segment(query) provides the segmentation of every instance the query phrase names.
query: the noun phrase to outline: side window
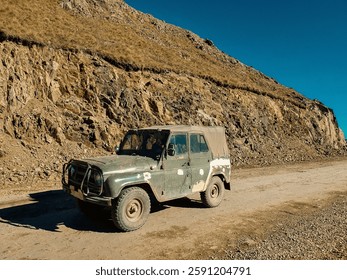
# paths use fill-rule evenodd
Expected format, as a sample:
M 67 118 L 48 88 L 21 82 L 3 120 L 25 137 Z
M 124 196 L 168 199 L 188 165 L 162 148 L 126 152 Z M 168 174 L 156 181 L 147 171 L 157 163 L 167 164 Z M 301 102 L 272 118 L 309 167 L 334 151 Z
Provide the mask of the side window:
M 209 150 L 207 144 L 203 135 L 197 134 L 191 134 L 190 137 L 190 149 L 191 153 L 195 153 L 206 152 Z
M 177 134 L 171 136 L 169 144 L 173 144 L 174 146 L 176 156 L 177 155 L 179 155 L 187 153 L 187 138 L 186 134 Z

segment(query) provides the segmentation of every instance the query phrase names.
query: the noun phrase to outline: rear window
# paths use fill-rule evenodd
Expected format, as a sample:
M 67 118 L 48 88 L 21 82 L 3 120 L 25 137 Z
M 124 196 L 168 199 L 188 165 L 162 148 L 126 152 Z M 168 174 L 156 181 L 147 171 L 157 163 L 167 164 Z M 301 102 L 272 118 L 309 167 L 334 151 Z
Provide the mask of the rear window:
M 199 134 L 191 134 L 190 137 L 190 149 L 191 153 L 195 153 L 208 152 L 209 150 L 205 139 L 203 135 Z

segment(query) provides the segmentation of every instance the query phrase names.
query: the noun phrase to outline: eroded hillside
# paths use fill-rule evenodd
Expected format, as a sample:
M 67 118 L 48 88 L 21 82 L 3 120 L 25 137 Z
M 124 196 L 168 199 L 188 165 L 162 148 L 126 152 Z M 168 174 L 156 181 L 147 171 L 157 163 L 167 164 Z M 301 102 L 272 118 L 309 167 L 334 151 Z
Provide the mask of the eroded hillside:
M 226 127 L 233 165 L 268 164 L 304 160 L 346 153 L 346 143 L 332 111 L 318 101 L 309 100 L 294 90 L 283 86 L 258 71 L 219 51 L 211 41 L 202 39 L 189 31 L 181 29 L 134 10 L 122 1 L 100 0 L 38 0 L 26 1 L 0 0 L 0 159 L 1 163 L 0 172 L 4 187 L 26 184 L 32 189 L 38 179 L 45 183 L 49 178 L 55 181 L 59 178 L 62 163 L 70 158 L 110 153 L 128 128 L 139 127 L 157 124 L 187 124 L 220 125 Z

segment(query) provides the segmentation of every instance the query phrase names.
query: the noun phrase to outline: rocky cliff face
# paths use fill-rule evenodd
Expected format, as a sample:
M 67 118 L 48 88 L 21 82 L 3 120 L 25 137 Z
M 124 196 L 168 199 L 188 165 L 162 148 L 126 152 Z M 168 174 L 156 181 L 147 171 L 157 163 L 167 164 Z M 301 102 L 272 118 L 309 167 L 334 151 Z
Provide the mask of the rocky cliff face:
M 343 154 L 346 150 L 346 142 L 332 111 L 318 101 L 309 100 L 293 90 L 284 87 L 257 71 L 222 53 L 209 42 L 191 33 L 155 20 L 158 31 L 168 36 L 185 36 L 204 57 L 213 57 L 233 75 L 235 83 L 187 70 L 182 72 L 174 68 L 141 67 L 102 53 L 78 48 L 62 48 L 53 44 L 23 38 L 3 31 L 0 35 L 0 177 L 5 186 L 25 183 L 32 189 L 38 179 L 46 182 L 48 177 L 55 181 L 59 178 L 62 163 L 70 158 L 110 153 L 127 129 L 158 124 L 181 124 L 220 125 L 226 128 L 233 165 L 274 164 L 291 161 L 298 161 Z M 153 18 L 133 10 L 121 1 L 69 1 L 65 0 L 56 4 L 79 17 L 110 17 L 114 21 L 131 25 L 154 20 Z M 153 30 L 144 30 L 144 39 L 152 36 Z

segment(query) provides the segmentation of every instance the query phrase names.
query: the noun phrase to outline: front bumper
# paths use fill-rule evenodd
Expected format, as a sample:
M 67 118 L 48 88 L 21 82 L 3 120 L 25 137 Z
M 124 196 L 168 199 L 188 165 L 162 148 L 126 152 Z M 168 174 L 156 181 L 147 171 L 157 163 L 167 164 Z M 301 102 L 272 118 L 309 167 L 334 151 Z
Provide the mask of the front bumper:
M 85 162 L 76 160 L 72 160 L 63 166 L 62 182 L 63 190 L 67 193 L 81 200 L 100 205 L 105 206 L 111 206 L 111 202 L 112 198 L 105 196 L 103 185 L 103 176 L 102 171 L 95 167 L 90 165 Z M 100 179 L 95 180 L 96 176 Z
M 67 193 L 71 195 L 80 200 L 103 206 L 111 206 L 112 204 L 112 198 L 108 197 L 96 196 L 90 195 L 86 195 L 79 189 L 75 190 L 75 188 L 74 186 L 70 186 L 66 184 L 63 184 L 63 190 Z

